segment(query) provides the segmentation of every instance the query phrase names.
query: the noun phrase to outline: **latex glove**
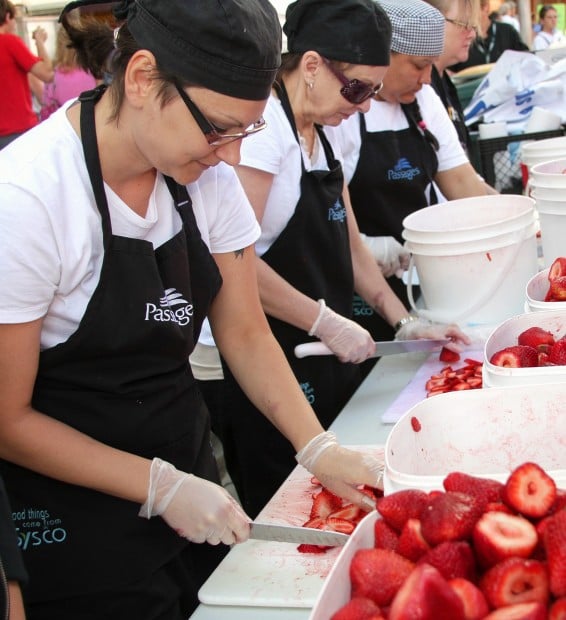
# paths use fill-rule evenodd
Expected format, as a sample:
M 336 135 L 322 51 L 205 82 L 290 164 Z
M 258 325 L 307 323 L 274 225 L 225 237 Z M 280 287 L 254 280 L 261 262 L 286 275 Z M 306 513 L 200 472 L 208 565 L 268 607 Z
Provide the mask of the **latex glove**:
M 369 332 L 353 321 L 336 313 L 326 306 L 324 299 L 318 300 L 320 307 L 319 314 L 308 334 L 317 337 L 343 362 L 360 363 L 375 353 L 375 343 Z
M 401 279 L 403 272 L 409 267 L 410 254 L 393 236 L 381 236 L 373 237 L 360 233 L 364 243 L 369 249 L 379 265 L 385 278 L 395 275 Z
M 148 519 L 158 515 L 181 536 L 195 543 L 207 542 L 213 545 L 223 543 L 228 545 L 246 540 L 249 536 L 249 524 L 251 520 L 234 499 L 223 487 L 201 478 L 178 470 L 171 464 L 158 458 L 154 458 L 151 467 L 147 501 L 140 508 L 139 515 Z
M 345 500 L 354 503 L 367 511 L 375 509 L 375 502 L 357 488 L 362 485 L 368 485 L 375 488 L 383 489 L 384 459 L 344 448 L 339 445 L 333 432 L 327 431 L 316 436 L 296 454 L 296 460 L 320 481 L 322 485 Z
M 448 338 L 452 340 L 446 345 L 446 348 L 458 353 L 462 351 L 463 347 L 471 343 L 471 339 L 454 324 L 449 325 L 445 324 L 433 323 L 424 319 L 416 317 L 410 321 L 406 323 L 396 332 L 395 340 L 407 340 L 423 338 L 439 339 Z

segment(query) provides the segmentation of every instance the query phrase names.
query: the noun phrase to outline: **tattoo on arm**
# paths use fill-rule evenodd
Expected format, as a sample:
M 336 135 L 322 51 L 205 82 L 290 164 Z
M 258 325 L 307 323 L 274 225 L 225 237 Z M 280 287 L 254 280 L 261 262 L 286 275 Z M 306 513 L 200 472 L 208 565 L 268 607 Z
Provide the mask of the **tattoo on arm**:
M 245 250 L 243 249 L 241 249 L 234 252 L 235 258 L 243 258 L 244 252 Z

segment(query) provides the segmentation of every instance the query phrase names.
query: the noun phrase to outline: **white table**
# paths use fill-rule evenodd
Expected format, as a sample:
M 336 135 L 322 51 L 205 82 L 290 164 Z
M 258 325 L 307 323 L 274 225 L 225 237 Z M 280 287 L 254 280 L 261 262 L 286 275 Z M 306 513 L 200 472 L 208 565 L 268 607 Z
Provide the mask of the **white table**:
M 329 429 L 336 432 L 339 442 L 344 445 L 367 445 L 384 444 L 392 425 L 386 425 L 381 422 L 381 416 L 411 379 L 429 353 L 412 353 L 381 358 Z M 207 605 L 201 604 L 191 617 L 191 620 L 307 620 L 310 613 L 310 608 L 286 608 Z M 245 578 L 246 567 L 242 564 L 242 573 Z

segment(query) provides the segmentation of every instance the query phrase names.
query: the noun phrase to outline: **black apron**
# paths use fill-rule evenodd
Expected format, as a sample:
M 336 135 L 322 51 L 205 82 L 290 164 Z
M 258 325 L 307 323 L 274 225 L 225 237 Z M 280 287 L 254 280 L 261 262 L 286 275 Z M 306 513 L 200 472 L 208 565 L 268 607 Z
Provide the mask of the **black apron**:
M 368 133 L 363 114 L 359 114 L 361 139 L 361 146 L 358 164 L 349 185 L 349 190 L 353 208 L 360 231 L 369 236 L 393 236 L 402 244 L 402 221 L 409 214 L 428 205 L 425 192 L 438 170 L 438 161 L 435 150 L 426 139 L 410 114 L 401 105 L 409 123 L 409 128 L 396 131 L 390 130 Z M 367 329 L 376 340 L 391 340 L 394 336 L 394 330 L 383 318 L 359 297 L 355 295 L 353 306 L 354 320 Z M 408 301 L 405 284 L 398 277 L 392 276 L 386 280 L 398 297 L 408 308 Z M 437 202 L 435 194 L 431 190 L 431 203 Z
M 209 306 L 221 285 L 221 276 L 198 231 L 187 189 L 167 179 L 183 224 L 181 232 L 155 250 L 150 242 L 113 235 L 98 157 L 93 107 L 102 89 L 82 94 L 81 130 L 86 163 L 101 219 L 104 244 L 104 257 L 99 281 L 78 328 L 66 341 L 41 353 L 32 402 L 34 408 L 106 444 L 148 458 L 159 457 L 188 472 L 217 481 L 217 472 L 210 445 L 208 415 L 187 362 Z M 111 590 L 144 578 L 192 545 L 175 533 L 161 518 L 143 519 L 138 516 L 140 505 L 88 489 L 67 484 L 3 461 L 0 468 L 9 493 L 20 544 L 30 576 L 30 587 L 25 596 L 29 602 L 53 600 Z M 215 555 L 218 549 L 203 544 Z
M 273 269 L 296 288 L 312 299 L 324 298 L 328 306 L 341 315 L 351 318 L 353 287 L 353 273 L 345 208 L 342 200 L 343 176 L 341 165 L 335 158 L 322 128 L 316 127 L 327 159 L 329 170 L 318 170 L 307 172 L 302 163 L 301 193 L 293 215 L 285 228 L 262 258 Z M 228 464 L 229 471 L 235 471 L 234 479 L 245 509 L 253 516 L 260 510 L 296 464 L 292 446 L 253 406 L 238 387 L 229 370 L 225 367 L 225 384 L 230 393 L 228 414 L 233 421 L 229 433 L 233 435 L 240 463 Z M 293 350 L 298 343 L 318 340 L 302 330 L 272 317 L 268 317 L 273 333 L 280 344 L 297 379 L 323 426 L 327 429 L 360 383 L 360 371 L 356 365 L 341 363 L 335 356 L 296 358 Z M 282 84 L 277 90 L 284 110 L 298 142 L 298 134 L 285 88 Z

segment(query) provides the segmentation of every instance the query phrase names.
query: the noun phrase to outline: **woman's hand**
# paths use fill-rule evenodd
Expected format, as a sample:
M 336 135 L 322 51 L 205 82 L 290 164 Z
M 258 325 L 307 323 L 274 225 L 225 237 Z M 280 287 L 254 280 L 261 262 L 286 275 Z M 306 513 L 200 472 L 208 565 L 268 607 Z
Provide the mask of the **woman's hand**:
M 408 340 L 424 338 L 437 339 L 449 338 L 451 340 L 445 347 L 455 352 L 460 352 L 463 347 L 471 343 L 471 339 L 454 324 L 446 324 L 432 323 L 426 320 L 415 317 L 404 325 L 396 332 L 395 340 Z

